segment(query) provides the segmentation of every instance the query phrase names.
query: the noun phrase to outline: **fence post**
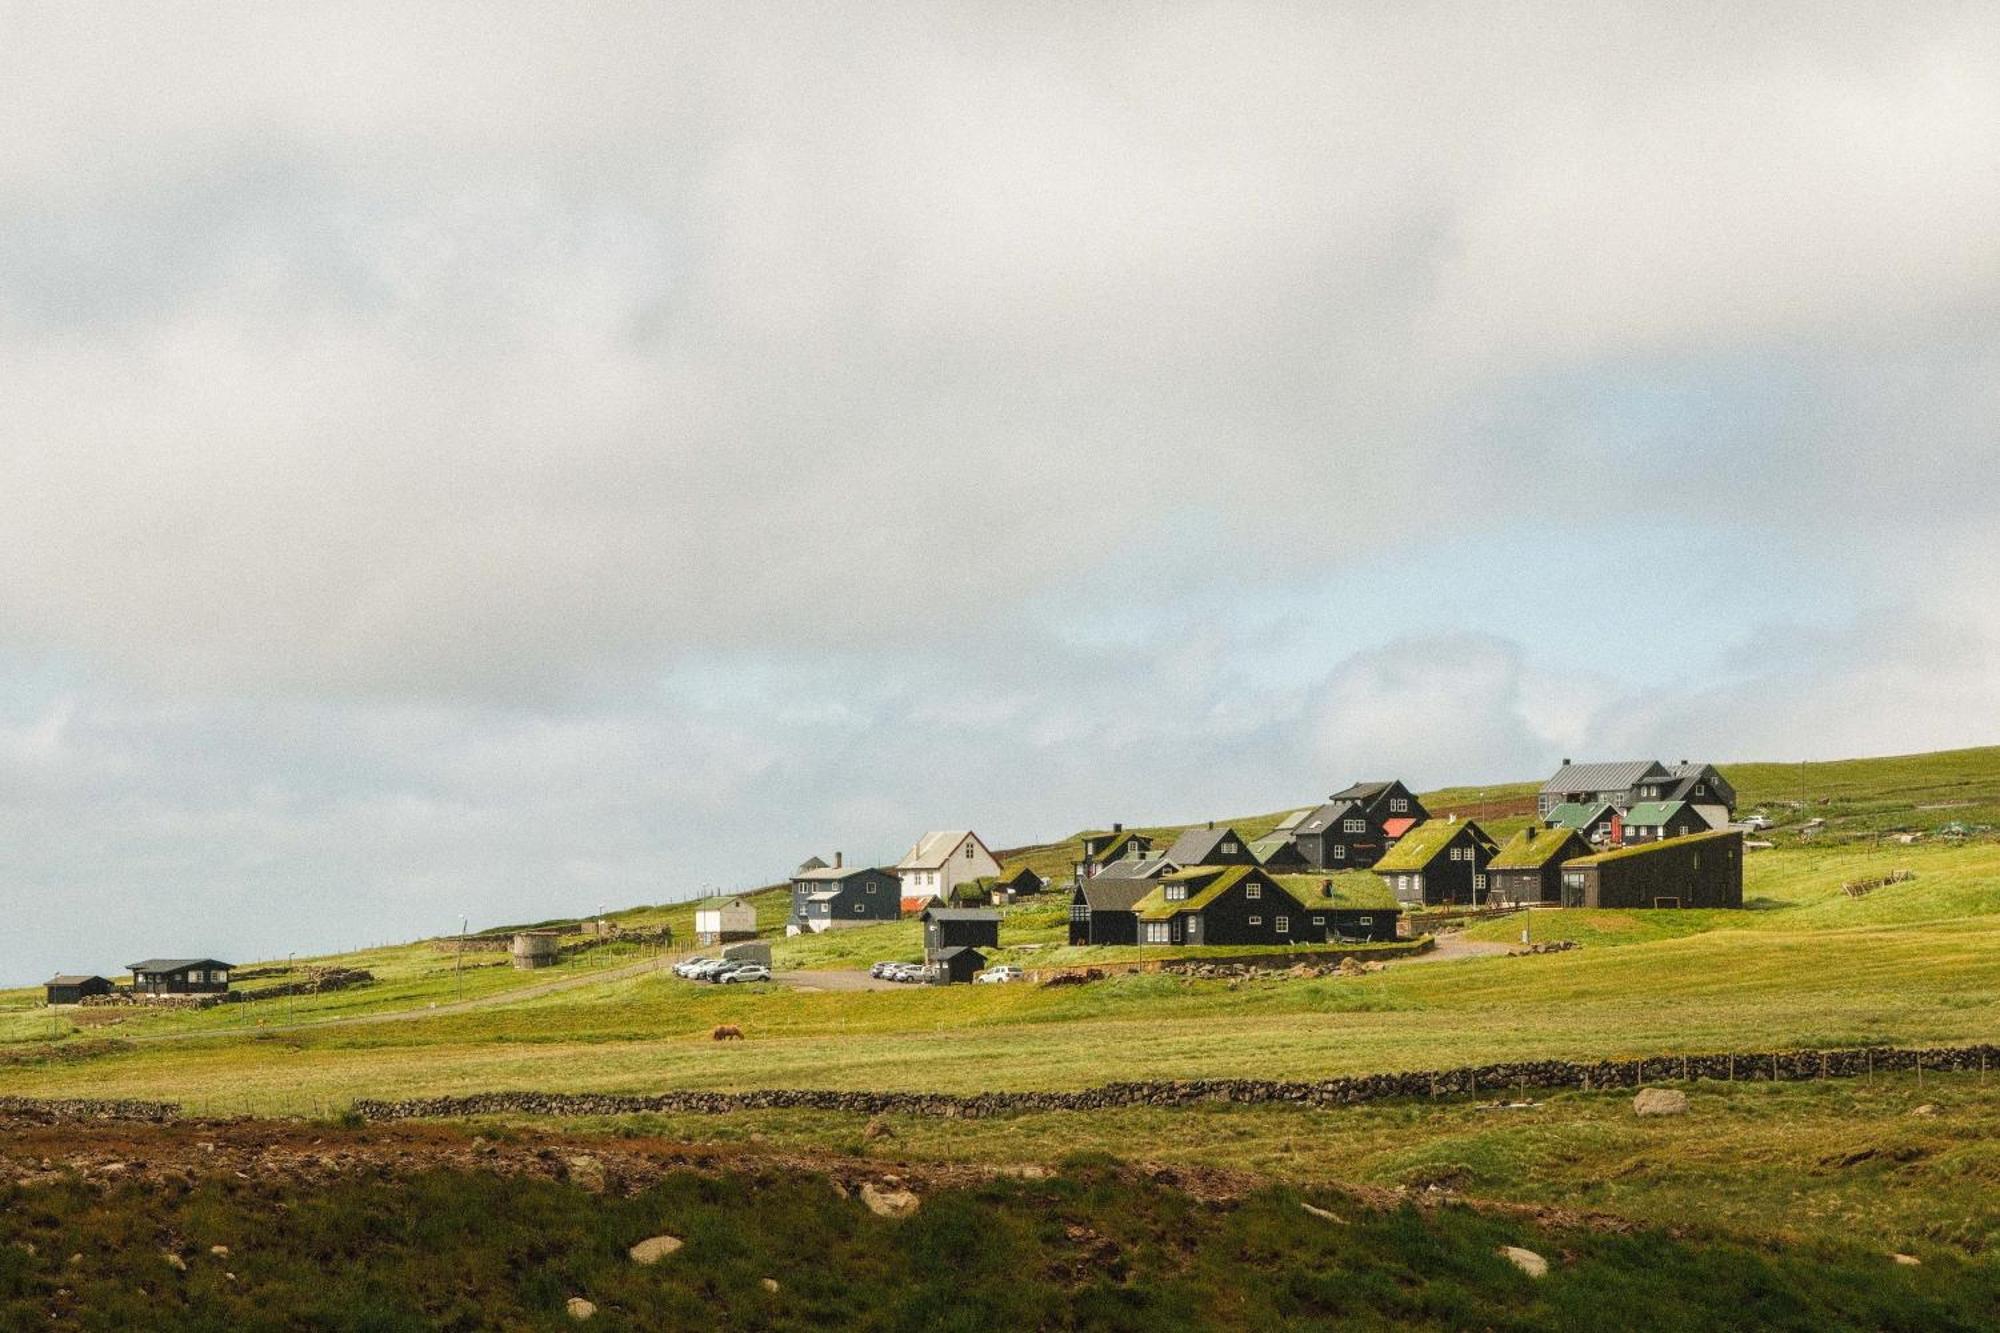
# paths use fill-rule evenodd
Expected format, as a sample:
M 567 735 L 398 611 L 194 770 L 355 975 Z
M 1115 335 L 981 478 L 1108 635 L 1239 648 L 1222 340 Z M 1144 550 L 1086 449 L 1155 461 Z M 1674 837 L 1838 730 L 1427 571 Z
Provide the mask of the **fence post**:
M 1734 1079 L 1734 1065 L 1735 1063 L 1733 1053 L 1728 1058 L 1728 1081 L 1733 1083 Z

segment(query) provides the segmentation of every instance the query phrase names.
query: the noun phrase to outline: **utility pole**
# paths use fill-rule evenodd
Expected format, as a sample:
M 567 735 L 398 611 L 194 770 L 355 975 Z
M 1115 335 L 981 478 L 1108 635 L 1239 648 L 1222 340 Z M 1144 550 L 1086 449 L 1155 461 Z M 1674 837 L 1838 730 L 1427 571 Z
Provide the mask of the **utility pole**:
M 295 957 L 295 953 L 287 953 L 286 984 L 288 989 L 286 1010 L 288 1023 L 296 1021 L 296 980 L 293 976 L 293 961 Z
M 461 916 L 461 928 L 455 966 L 455 999 L 462 999 L 462 981 L 466 931 L 469 923 L 468 918 Z

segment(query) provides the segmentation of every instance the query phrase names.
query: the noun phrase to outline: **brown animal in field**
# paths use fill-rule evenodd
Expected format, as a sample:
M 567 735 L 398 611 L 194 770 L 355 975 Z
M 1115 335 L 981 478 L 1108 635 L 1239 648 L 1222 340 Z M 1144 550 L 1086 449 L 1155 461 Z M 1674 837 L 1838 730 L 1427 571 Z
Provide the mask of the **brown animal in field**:
M 744 1040 L 744 1033 L 738 1026 L 725 1024 L 716 1026 L 712 1033 L 712 1039 L 716 1041 L 735 1040 Z

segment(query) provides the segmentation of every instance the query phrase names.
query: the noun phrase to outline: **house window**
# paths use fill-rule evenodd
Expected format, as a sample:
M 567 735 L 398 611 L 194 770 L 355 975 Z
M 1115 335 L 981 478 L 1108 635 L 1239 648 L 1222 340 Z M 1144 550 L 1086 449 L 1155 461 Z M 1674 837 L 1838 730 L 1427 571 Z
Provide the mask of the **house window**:
M 874 894 L 877 890 L 877 885 L 873 883 L 868 883 L 865 887 L 865 892 L 869 894 Z
M 1187 895 L 1186 885 L 1182 884 L 1172 884 L 1165 887 L 1164 897 L 1170 901 L 1184 901 Z
M 1247 918 L 1249 926 L 1262 926 L 1263 919 L 1261 915 L 1253 915 Z
M 1336 844 L 1332 850 L 1332 859 L 1345 859 L 1347 850 L 1345 844 Z
M 1170 922 L 1147 922 L 1146 927 L 1146 943 L 1171 943 Z
M 1323 927 L 1325 924 L 1325 918 L 1322 916 L 1315 916 L 1311 918 L 1312 924 L 1316 927 Z
M 970 840 L 965 844 L 964 851 L 965 859 L 970 860 L 974 859 L 975 853 L 975 846 Z
M 1356 919 L 1359 925 L 1366 926 L 1372 925 L 1372 916 L 1363 916 Z
M 1279 916 L 1275 918 L 1275 931 L 1278 933 L 1289 933 L 1289 921 L 1287 916 Z
M 1488 884 L 1488 876 L 1484 874 L 1474 874 L 1474 886 L 1476 891 L 1485 891 Z
M 1224 854 L 1235 854 L 1238 850 L 1238 846 L 1235 842 L 1229 841 L 1225 841 L 1220 844 L 1220 851 Z
M 853 908 L 858 914 L 863 913 L 866 909 L 866 904 L 858 901 Z
M 1343 832 L 1352 833 L 1359 833 L 1365 831 L 1366 825 L 1363 819 L 1343 819 L 1342 824 Z
M 1392 798 L 1390 802 L 1390 807 L 1393 813 L 1403 813 L 1407 811 L 1408 807 L 1408 801 L 1403 798 Z
M 1254 900 L 1261 898 L 1261 885 L 1255 882 L 1247 883 L 1245 894 L 1246 898 Z

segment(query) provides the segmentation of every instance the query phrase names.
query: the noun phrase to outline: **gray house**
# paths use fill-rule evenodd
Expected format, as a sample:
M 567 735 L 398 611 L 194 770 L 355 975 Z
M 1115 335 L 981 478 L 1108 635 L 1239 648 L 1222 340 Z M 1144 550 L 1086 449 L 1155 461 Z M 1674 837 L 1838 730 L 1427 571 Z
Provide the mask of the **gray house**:
M 1258 859 L 1249 842 L 1227 826 L 1218 829 L 1212 823 L 1202 828 L 1188 829 L 1180 834 L 1164 855 L 1167 860 L 1184 867 L 1231 865 L 1257 866 Z
M 814 932 L 899 920 L 901 915 L 900 882 L 895 872 L 883 868 L 845 867 L 841 854 L 836 853 L 833 866 L 796 872 L 791 884 L 793 902 L 789 925 Z
M 213 959 L 150 959 L 128 965 L 133 977 L 133 992 L 160 995 L 197 994 L 227 994 L 232 964 Z
M 1610 805 L 1621 813 L 1646 802 L 1683 802 L 1696 811 L 1710 828 L 1721 828 L 1731 821 L 1736 803 L 1735 789 L 1712 765 L 1684 760 L 1672 765 L 1649 760 L 1577 764 L 1565 758 L 1562 768 L 1542 786 L 1537 798 L 1537 816 L 1546 820 L 1563 804 Z

